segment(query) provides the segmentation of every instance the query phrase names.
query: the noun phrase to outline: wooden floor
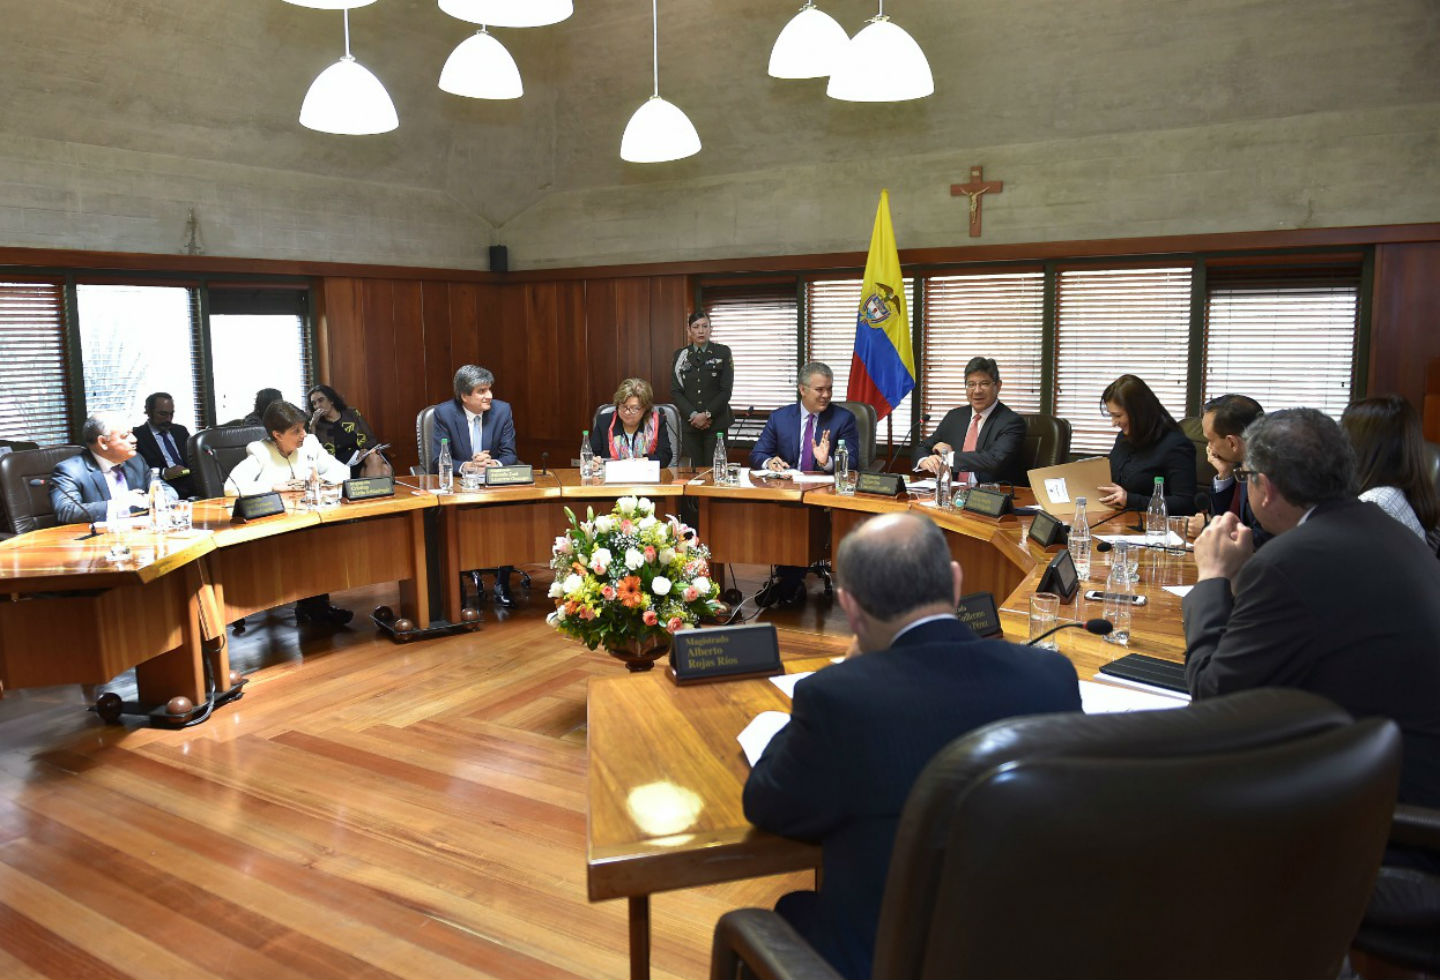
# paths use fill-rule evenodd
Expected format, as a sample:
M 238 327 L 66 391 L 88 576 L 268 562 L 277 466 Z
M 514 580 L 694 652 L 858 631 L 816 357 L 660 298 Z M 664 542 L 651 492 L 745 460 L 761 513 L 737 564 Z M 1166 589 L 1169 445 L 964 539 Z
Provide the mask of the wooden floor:
M 0 977 L 623 977 L 627 972 L 625 903 L 589 904 L 585 892 L 586 681 L 621 670 L 602 651 L 593 653 L 545 627 L 547 572 L 535 576 L 532 601 L 510 616 L 488 609 L 482 632 L 397 646 L 362 624 L 364 612 L 396 597 L 392 589 L 359 590 L 333 597 L 358 613 L 349 629 L 296 628 L 288 608 L 252 617 L 249 633 L 232 639 L 232 663 L 251 677 L 244 697 L 188 731 L 106 726 L 84 709 L 96 692 L 68 687 L 9 693 L 0 703 Z M 730 907 L 771 904 L 784 891 L 811 885 L 803 876 L 655 895 L 653 967 L 656 978 L 705 976 L 713 922 Z M 812 579 L 812 602 L 778 622 L 787 655 L 837 651 L 845 644 L 842 619 Z M 760 569 L 741 569 L 740 586 L 753 592 Z

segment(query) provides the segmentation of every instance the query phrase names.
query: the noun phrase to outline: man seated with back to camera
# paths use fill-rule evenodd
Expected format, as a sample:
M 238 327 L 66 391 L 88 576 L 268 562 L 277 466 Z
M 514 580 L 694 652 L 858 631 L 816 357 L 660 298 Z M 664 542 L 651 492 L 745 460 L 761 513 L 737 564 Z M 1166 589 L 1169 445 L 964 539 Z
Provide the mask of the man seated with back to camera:
M 1205 403 L 1202 416 L 1202 429 L 1207 441 L 1206 457 L 1216 471 L 1210 490 L 1196 493 L 1197 510 L 1204 510 L 1189 518 L 1189 535 L 1198 535 L 1207 522 L 1207 515 L 1216 515 L 1228 512 L 1236 514 L 1240 522 L 1251 530 L 1254 547 L 1258 548 L 1272 536 L 1261 527 L 1249 502 L 1247 484 L 1234 478 L 1235 469 L 1243 466 L 1245 461 L 1245 429 L 1265 413 L 1260 404 L 1251 397 L 1235 394 L 1224 394 Z M 1203 497 L 1207 502 L 1205 508 L 1198 507 Z
M 903 806 L 922 769 L 946 744 L 978 727 L 1009 716 L 1081 710 L 1076 671 L 1059 653 L 979 637 L 954 615 L 962 592 L 962 570 L 951 558 L 944 535 L 927 516 L 904 512 L 872 518 L 842 540 L 837 557 L 837 594 L 860 652 L 797 683 L 790 722 L 770 742 L 745 783 L 743 798 L 745 817 L 762 830 L 823 845 L 823 870 L 820 891 L 788 893 L 776 907 L 845 978 L 870 976 L 878 919 L 894 839 Z
M 772 412 L 750 455 L 751 468 L 779 472 L 789 470 L 833 472 L 835 450 L 843 440 L 853 463 L 859 459 L 859 436 L 855 416 L 847 409 L 833 403 L 833 371 L 824 363 L 816 361 L 807 364 L 800 370 L 798 388 L 799 401 Z M 804 568 L 797 566 L 777 566 L 775 576 L 762 592 L 759 605 L 796 605 L 805 601 Z
M 992 358 L 974 357 L 967 363 L 964 374 L 967 404 L 949 411 L 934 432 L 917 446 L 914 455 L 914 468 L 936 476 L 947 465 L 955 478 L 968 477 L 979 483 L 1007 482 L 1013 484 L 1025 482 L 1024 455 L 1026 427 L 1020 416 L 998 400 L 1002 384 L 997 364 Z
M 84 451 L 57 463 L 49 478 L 49 499 L 58 524 L 105 522 L 112 499 L 127 504 L 126 515 L 148 509 L 149 472 L 144 459 L 137 455 L 135 437 L 130 427 L 123 422 L 117 413 L 101 411 L 87 418 L 80 433 Z M 176 490 L 162 480 L 161 484 L 168 502 L 177 499 Z
M 467 364 L 458 369 L 453 380 L 454 398 L 435 406 L 430 451 L 433 469 L 438 472 L 441 439 L 448 439 L 454 472 L 458 478 L 463 464 L 470 461 L 486 467 L 518 464 L 513 414 L 509 403 L 493 397 L 494 374 L 479 365 Z M 508 608 L 515 604 L 509 585 L 513 566 L 497 567 L 494 594 L 495 604 Z M 474 573 L 477 586 L 483 596 L 478 573 Z
M 1194 544 L 1198 581 L 1182 603 L 1186 642 L 1186 673 L 1190 691 L 1197 699 L 1263 686 L 1292 687 L 1327 697 L 1357 717 L 1382 716 L 1395 720 L 1404 740 L 1399 801 L 1440 808 L 1440 564 L 1420 539 L 1380 509 L 1354 496 L 1355 455 L 1340 425 L 1317 410 L 1301 408 L 1265 414 L 1244 430 L 1246 463 L 1233 474 L 1248 485 L 1249 500 L 1261 525 L 1275 537 L 1260 551 L 1254 551 L 1252 532 L 1228 511 L 1212 520 Z M 1387 862 L 1437 863 L 1392 850 Z

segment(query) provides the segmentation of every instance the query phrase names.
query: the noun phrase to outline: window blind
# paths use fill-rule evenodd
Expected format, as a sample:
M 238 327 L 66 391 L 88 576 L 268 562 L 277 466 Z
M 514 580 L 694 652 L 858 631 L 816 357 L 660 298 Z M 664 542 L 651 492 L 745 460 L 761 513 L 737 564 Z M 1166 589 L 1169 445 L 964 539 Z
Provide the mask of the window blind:
M 1192 270 L 1187 267 L 1065 270 L 1058 273 L 1056 306 L 1057 336 L 1055 414 L 1068 419 L 1073 426 L 1072 453 L 1105 454 L 1111 449 L 1117 432 L 1102 415 L 1101 398 L 1104 389 L 1121 374 L 1133 374 L 1144 380 L 1177 421 L 1185 414 Z
M 77 310 L 82 352 L 86 415 L 103 411 L 116 412 L 134 427 L 144 423 L 144 401 L 151 392 L 170 392 L 176 405 L 174 421 L 194 431 L 200 419 L 197 361 L 198 294 L 195 288 L 184 286 L 81 284 L 77 285 Z
M 1045 275 L 1038 271 L 927 277 L 926 281 L 923 324 L 924 350 L 922 381 L 925 411 L 932 420 L 922 431 L 931 434 L 949 411 L 966 403 L 964 367 L 976 355 L 995 359 L 1002 380 L 1001 401 L 1020 414 L 1040 411 Z
M 0 438 L 17 441 L 30 441 L 45 446 L 67 443 L 71 439 L 66 396 L 68 386 L 63 284 L 56 282 L 11 282 L 0 282 L 0 345 L 4 351 L 4 384 L 0 386 Z
M 731 348 L 735 366 L 731 405 L 738 414 L 754 405 L 758 419 L 737 421 L 728 435 L 730 442 L 758 439 L 769 412 L 796 399 L 797 348 L 797 302 L 794 288 L 786 285 L 766 285 L 753 287 L 713 287 L 703 294 L 703 308 L 711 320 L 713 340 Z
M 1352 397 L 1352 380 L 1359 311 L 1359 269 L 1344 275 L 1305 279 L 1212 280 L 1207 283 L 1204 386 L 1205 400 L 1227 393 L 1249 394 L 1268 410 L 1302 406 L 1317 408 L 1337 419 Z

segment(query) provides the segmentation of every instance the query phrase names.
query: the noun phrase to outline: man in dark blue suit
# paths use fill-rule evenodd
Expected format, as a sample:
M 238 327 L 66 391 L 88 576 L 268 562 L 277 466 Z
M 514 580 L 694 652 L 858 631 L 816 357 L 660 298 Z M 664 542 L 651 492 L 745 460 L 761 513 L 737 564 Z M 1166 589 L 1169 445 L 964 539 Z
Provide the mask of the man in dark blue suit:
M 800 402 L 779 408 L 771 414 L 751 453 L 751 468 L 780 471 L 795 468 L 805 471 L 833 471 L 833 451 L 844 440 L 852 460 L 858 460 L 859 446 L 858 428 L 853 413 L 831 402 L 833 391 L 833 372 L 826 364 L 817 361 L 808 363 L 801 369 L 798 389 Z
M 744 787 L 745 816 L 760 829 L 824 846 L 821 890 L 784 895 L 777 907 L 844 977 L 870 976 L 879 914 L 899 814 L 921 770 L 942 747 L 975 728 L 1014 715 L 1081 710 L 1075 668 L 1060 654 L 979 637 L 953 615 L 962 591 L 962 573 L 938 528 L 925 516 L 908 513 L 873 518 L 845 538 L 838 551 L 839 599 L 861 652 L 798 683 L 789 724 L 771 740 Z
M 59 462 L 49 477 L 51 505 L 58 522 L 62 524 L 105 521 L 112 500 L 127 505 L 126 516 L 133 510 L 142 510 L 148 508 L 148 469 L 144 459 L 136 454 L 136 440 L 130 428 L 113 413 L 102 412 L 87 418 L 80 434 L 86 450 Z M 161 481 L 168 501 L 177 498 L 174 489 Z
M 459 474 L 462 464 L 472 461 L 486 466 L 511 465 L 518 463 L 513 416 L 509 403 L 493 398 L 494 374 L 483 367 L 466 364 L 456 372 L 453 383 L 454 399 L 435 406 L 430 454 L 437 468 L 442 439 L 448 439 L 454 473 Z M 494 594 L 496 603 L 506 608 L 514 605 L 509 582 L 512 566 L 501 566 L 497 571 Z
M 134 429 L 138 453 L 150 467 L 159 468 L 163 479 L 174 487 L 178 494 L 185 497 L 194 496 L 198 490 L 186 461 L 186 450 L 190 433 L 186 428 L 173 422 L 175 408 L 172 396 L 166 392 L 155 392 L 147 397 L 145 403 L 146 423 Z
M 1265 413 L 1257 400 L 1244 395 L 1224 394 L 1205 403 L 1202 416 L 1202 430 L 1207 441 L 1206 457 L 1216 471 L 1210 490 L 1208 512 L 1212 515 L 1234 513 L 1242 524 L 1251 529 L 1253 546 L 1258 548 L 1273 536 L 1262 527 L 1249 501 L 1249 489 L 1246 483 L 1235 478 L 1234 471 L 1245 464 L 1246 450 L 1245 429 Z M 1206 514 L 1196 514 L 1190 518 L 1189 530 L 1192 535 L 1199 535 L 1207 521 Z
M 859 460 L 859 437 L 855 416 L 845 408 L 830 403 L 833 393 L 833 371 L 824 363 L 816 361 L 806 364 L 800 371 L 798 388 L 799 402 L 782 407 L 772 412 L 751 453 L 751 468 L 782 471 L 794 468 L 803 471 L 834 471 L 834 449 L 844 440 L 852 461 Z M 804 567 L 777 565 L 775 577 L 762 592 L 759 602 L 762 606 L 778 602 L 782 606 L 797 605 L 805 600 Z

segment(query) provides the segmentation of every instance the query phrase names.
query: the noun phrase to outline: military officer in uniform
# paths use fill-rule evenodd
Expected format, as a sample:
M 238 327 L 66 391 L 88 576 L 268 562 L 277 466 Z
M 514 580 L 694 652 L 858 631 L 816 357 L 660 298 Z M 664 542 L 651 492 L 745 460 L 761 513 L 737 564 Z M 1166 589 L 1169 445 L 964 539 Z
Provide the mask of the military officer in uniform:
M 732 421 L 730 406 L 734 369 L 732 353 L 728 347 L 709 341 L 711 328 L 708 316 L 701 311 L 690 315 L 686 326 L 691 343 L 675 352 L 672 361 L 672 398 L 681 415 L 681 457 L 689 457 L 696 468 L 708 467 L 713 457 L 717 433 L 726 431 Z

